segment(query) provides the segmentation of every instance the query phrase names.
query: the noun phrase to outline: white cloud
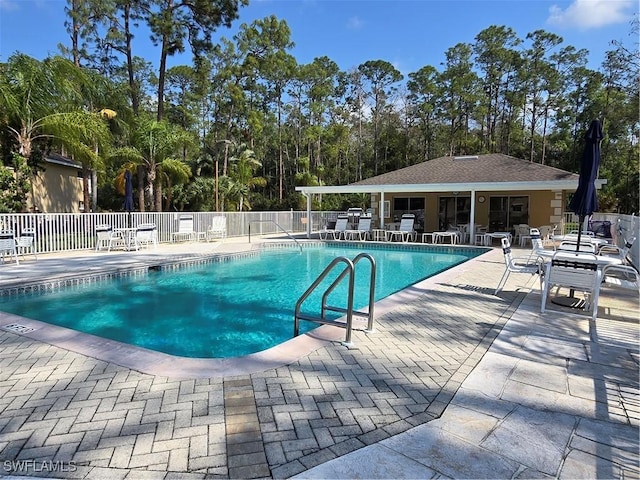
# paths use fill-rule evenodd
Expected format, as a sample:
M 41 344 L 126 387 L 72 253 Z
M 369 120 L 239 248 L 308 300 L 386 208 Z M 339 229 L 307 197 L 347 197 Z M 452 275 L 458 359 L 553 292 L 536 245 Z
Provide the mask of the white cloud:
M 362 20 L 358 17 L 350 17 L 347 23 L 347 27 L 351 30 L 357 30 L 361 29 L 364 25 L 364 21 Z
M 0 0 L 0 11 L 14 11 L 18 10 L 18 4 L 15 2 L 11 0 Z
M 629 21 L 633 15 L 631 11 L 636 4 L 636 0 L 574 0 L 565 10 L 556 5 L 550 6 L 547 22 L 552 25 L 568 27 L 577 27 L 581 29 L 592 29 L 614 24 L 624 23 Z

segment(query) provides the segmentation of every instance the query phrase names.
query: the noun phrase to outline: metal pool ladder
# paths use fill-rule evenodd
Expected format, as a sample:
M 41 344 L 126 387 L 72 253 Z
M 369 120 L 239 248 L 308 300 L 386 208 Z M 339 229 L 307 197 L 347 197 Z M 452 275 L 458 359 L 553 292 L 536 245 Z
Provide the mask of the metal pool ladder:
M 334 325 L 346 329 L 346 336 L 343 345 L 349 347 L 353 346 L 351 339 L 353 316 L 365 317 L 369 320 L 365 332 L 370 333 L 374 331 L 373 325 L 375 294 L 375 288 L 376 266 L 374 258 L 366 253 L 360 253 L 352 260 L 345 257 L 336 257 L 325 269 L 299 299 L 296 303 L 294 321 L 294 336 L 299 336 L 300 319 L 317 323 Z M 371 269 L 369 291 L 369 305 L 367 312 L 354 311 L 353 306 L 355 266 L 364 258 L 368 259 L 371 264 Z M 299 312 L 304 302 L 318 286 L 325 277 L 340 263 L 346 264 L 344 269 L 323 294 L 322 301 L 321 316 L 316 316 Z M 328 296 L 348 274 L 349 279 L 347 308 L 327 304 Z M 331 320 L 326 318 L 327 311 L 346 313 L 346 323 Z

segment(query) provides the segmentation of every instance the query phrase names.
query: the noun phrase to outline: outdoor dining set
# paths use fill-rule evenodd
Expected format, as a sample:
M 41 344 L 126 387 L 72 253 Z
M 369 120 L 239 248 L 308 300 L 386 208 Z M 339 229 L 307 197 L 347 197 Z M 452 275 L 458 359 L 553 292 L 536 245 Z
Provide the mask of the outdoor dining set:
M 96 226 L 96 250 L 120 248 L 129 251 L 151 246 L 156 248 L 159 242 L 157 225 L 153 223 L 141 223 L 134 227 L 114 228 L 108 224 L 101 224 Z M 225 238 L 227 233 L 225 216 L 214 216 L 211 225 L 204 231 L 195 230 L 193 215 L 181 215 L 178 219 L 177 229 L 171 232 L 171 242 L 202 240 L 208 241 Z
M 555 235 L 556 229 L 548 226 L 533 229 L 527 225 L 516 225 L 515 235 L 508 231 L 487 232 L 486 227 L 476 226 L 473 238 L 468 231 L 468 225 L 453 227 L 445 231 L 419 233 L 414 230 L 415 215 L 404 213 L 399 224 L 388 229 L 372 229 L 370 214 L 361 216 L 357 225 L 350 223 L 347 215 L 339 215 L 333 229 L 325 229 L 318 232 L 321 240 L 334 240 L 403 242 L 442 243 L 456 244 L 469 242 L 476 245 L 491 246 L 495 239 L 501 242 L 505 260 L 505 271 L 494 294 L 501 291 L 510 273 L 525 273 L 538 275 L 540 280 L 541 300 L 541 312 L 545 311 L 548 301 L 575 308 L 583 308 L 596 318 L 599 293 L 602 285 L 638 290 L 640 286 L 640 275 L 627 256 L 636 238 L 624 241 L 624 247 L 619 247 L 610 243 L 610 239 L 596 236 L 593 231 L 572 231 L 563 235 Z M 524 248 L 527 255 L 513 257 L 511 247 L 513 242 Z M 559 295 L 563 288 L 569 290 L 569 295 Z M 527 244 L 531 244 L 531 249 L 526 251 Z
M 640 274 L 629 258 L 629 251 L 636 238 L 624 239 L 624 247 L 619 247 L 610 243 L 605 239 L 596 237 L 592 231 L 572 231 L 568 234 L 552 236 L 551 248 L 545 245 L 538 228 L 531 228 L 529 234 L 531 249 L 527 254 L 517 257 L 513 256 L 509 240 L 505 238 L 501 240 L 505 263 L 505 271 L 494 293 L 498 294 L 503 287 L 510 273 L 527 273 L 539 276 L 541 299 L 541 312 L 545 312 L 548 301 L 567 307 L 583 309 L 591 314 L 593 321 L 598 315 L 598 302 L 601 286 L 608 286 L 640 291 Z M 556 294 L 551 297 L 553 290 Z
M 28 253 L 33 255 L 37 261 L 37 255 L 35 247 L 35 228 L 23 228 L 18 237 L 13 230 L 6 230 L 0 231 L 0 255 L 4 264 L 5 260 L 5 256 L 13 257 L 16 263 L 19 264 L 19 256 L 24 257 Z

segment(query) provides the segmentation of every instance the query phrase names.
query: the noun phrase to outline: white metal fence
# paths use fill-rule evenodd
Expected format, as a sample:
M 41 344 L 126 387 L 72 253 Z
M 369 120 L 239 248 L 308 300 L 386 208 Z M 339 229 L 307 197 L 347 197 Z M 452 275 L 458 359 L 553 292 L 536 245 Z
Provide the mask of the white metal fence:
M 159 243 L 167 243 L 172 241 L 173 233 L 178 231 L 179 218 L 183 215 L 193 216 L 194 232 L 205 232 L 211 226 L 214 216 L 224 215 L 227 220 L 227 237 L 248 236 L 250 226 L 252 234 L 260 235 L 281 232 L 285 230 L 290 233 L 306 233 L 306 211 L 292 211 L 256 212 L 155 212 L 77 213 L 40 213 L 0 214 L 0 230 L 12 230 L 17 236 L 26 228 L 35 228 L 37 251 L 44 253 L 50 253 L 91 249 L 95 248 L 96 240 L 96 225 L 108 224 L 115 228 L 133 227 L 143 223 L 156 223 Z M 312 225 L 324 225 L 327 218 L 336 214 L 331 212 L 312 212 Z
M 306 211 L 292 211 L 256 212 L 145 212 L 87 213 L 83 214 L 61 213 L 40 213 L 0 214 L 0 230 L 13 230 L 18 236 L 24 228 L 35 228 L 37 252 L 48 253 L 94 249 L 96 240 L 95 227 L 100 224 L 108 224 L 115 228 L 131 227 L 144 223 L 156 223 L 158 230 L 158 242 L 163 243 L 172 242 L 173 234 L 178 231 L 179 216 L 192 214 L 195 232 L 205 232 L 212 223 L 214 216 L 224 215 L 227 220 L 227 235 L 231 237 L 247 236 L 250 229 L 252 235 L 280 233 L 284 230 L 293 234 L 306 233 L 307 217 Z M 598 222 L 610 222 L 613 242 L 621 247 L 626 240 L 638 237 L 631 250 L 631 255 L 635 265 L 640 266 L 640 223 L 637 216 L 629 215 L 607 214 L 596 213 L 590 220 Z M 329 219 L 335 219 L 337 212 L 318 211 L 311 214 L 311 223 L 314 231 L 324 227 Z M 566 213 L 562 224 L 557 227 L 562 234 L 577 228 L 579 219 L 573 213 Z

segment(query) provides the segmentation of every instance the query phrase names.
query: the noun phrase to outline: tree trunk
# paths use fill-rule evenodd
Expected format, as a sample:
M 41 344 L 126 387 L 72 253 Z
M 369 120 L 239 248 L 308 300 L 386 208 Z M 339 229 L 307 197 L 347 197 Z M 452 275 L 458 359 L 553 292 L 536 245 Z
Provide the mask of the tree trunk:
M 167 44 L 168 40 L 165 35 L 163 39 L 159 70 L 158 81 L 157 100 L 158 104 L 157 111 L 157 121 L 162 121 L 164 114 L 164 100 L 165 78 L 166 69 L 167 53 Z
M 91 171 L 91 211 L 96 213 L 97 209 L 97 199 L 98 195 L 97 178 L 97 172 L 94 168 Z
M 138 196 L 139 212 L 146 212 L 145 203 L 145 190 L 144 186 L 145 172 L 145 167 L 142 165 L 137 165 L 136 170 L 137 170 L 138 186 Z
M 160 180 L 160 176 L 155 177 L 157 178 L 156 187 L 154 192 L 155 198 L 155 211 L 158 212 L 162 212 L 162 185 Z
M 87 213 L 91 211 L 91 202 L 89 192 L 89 177 L 91 173 L 88 167 L 83 164 L 82 169 L 83 198 L 83 202 L 84 206 L 83 213 Z
M 126 53 L 128 77 L 129 86 L 132 104 L 132 108 L 133 112 L 136 117 L 139 115 L 139 92 L 135 82 L 133 61 L 132 46 L 131 39 L 132 41 L 132 35 L 130 32 L 130 13 L 131 7 L 128 1 L 124 6 L 124 20 L 126 44 Z

